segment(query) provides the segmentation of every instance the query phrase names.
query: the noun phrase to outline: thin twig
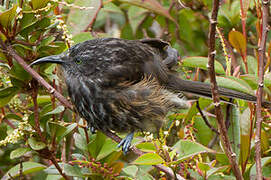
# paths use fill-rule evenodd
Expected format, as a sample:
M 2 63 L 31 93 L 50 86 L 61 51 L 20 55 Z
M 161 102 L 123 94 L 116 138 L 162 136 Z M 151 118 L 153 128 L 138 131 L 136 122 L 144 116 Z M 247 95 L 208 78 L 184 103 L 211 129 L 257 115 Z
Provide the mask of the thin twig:
M 86 32 L 92 29 L 94 23 L 97 17 L 99 12 L 103 6 L 103 1 L 101 0 L 99 1 L 100 5 L 96 11 L 94 15 L 91 20 L 91 21 L 87 27 L 84 31 Z
M 46 141 L 41 131 L 40 127 L 39 118 L 38 106 L 37 99 L 38 91 L 37 87 L 38 88 L 34 81 L 33 82 L 33 79 L 31 83 L 33 87 L 32 96 L 34 107 L 34 115 L 35 127 L 34 127 L 42 141 L 42 142 L 46 143 Z
M 23 166 L 22 161 L 20 161 L 19 174 L 19 180 L 23 179 Z
M 263 119 L 261 114 L 262 104 L 263 89 L 264 83 L 264 68 L 265 56 L 266 44 L 267 36 L 269 29 L 268 21 L 270 0 L 262 0 L 262 14 L 263 12 L 262 21 L 262 29 L 260 42 L 260 46 L 258 50 L 259 66 L 258 76 L 259 76 L 258 85 L 257 96 L 256 113 L 257 117 L 256 124 L 255 148 L 256 169 L 257 179 L 263 179 L 261 163 L 261 127 Z
M 219 139 L 219 134 L 216 134 L 208 144 L 207 148 L 208 146 L 208 148 L 212 148 L 217 142 Z
M 209 122 L 206 117 L 203 113 L 199 105 L 199 101 L 196 101 L 196 106 L 199 112 L 205 123 L 211 130 L 217 134 L 219 134 L 219 133 Z
M 13 129 L 14 129 L 17 127 L 11 123 L 6 117 L 5 119 L 5 112 L 4 107 L 1 108 L 2 116 L 0 118 L 0 123 L 3 121 L 4 122 L 8 125 Z
M 215 38 L 216 32 L 217 16 L 219 8 L 219 0 L 213 0 L 213 5 L 209 28 L 208 43 L 209 48 L 208 55 L 208 69 L 210 78 L 212 95 L 215 109 L 215 111 L 217 122 L 218 129 L 220 133 L 221 142 L 222 142 L 225 152 L 229 160 L 232 167 L 233 172 L 235 176 L 238 180 L 242 180 L 243 178 L 240 170 L 236 160 L 236 155 L 237 154 L 233 153 L 229 138 L 227 134 L 227 130 L 224 122 L 224 118 L 221 110 L 219 94 L 218 93 L 218 89 L 216 81 L 214 66 L 214 60 L 216 52 L 215 49 Z
M 50 159 L 51 161 L 54 165 L 61 175 L 65 180 L 69 180 L 70 178 L 64 173 L 62 169 L 57 162 L 55 156 L 53 156 L 53 153 Z

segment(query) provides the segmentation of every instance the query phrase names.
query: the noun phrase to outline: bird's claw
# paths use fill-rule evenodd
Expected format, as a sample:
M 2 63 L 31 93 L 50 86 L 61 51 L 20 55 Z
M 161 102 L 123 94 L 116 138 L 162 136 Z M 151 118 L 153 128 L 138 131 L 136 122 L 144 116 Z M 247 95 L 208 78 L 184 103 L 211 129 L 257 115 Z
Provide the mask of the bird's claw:
M 88 123 L 87 128 L 90 129 L 91 133 L 94 134 L 96 133 L 96 130 L 93 125 L 89 124 Z
M 122 146 L 122 150 L 124 154 L 127 154 L 131 145 L 131 144 L 133 137 L 134 133 L 133 132 L 129 134 L 124 138 L 122 139 L 120 143 L 119 143 L 117 147 L 118 147 L 118 148 Z

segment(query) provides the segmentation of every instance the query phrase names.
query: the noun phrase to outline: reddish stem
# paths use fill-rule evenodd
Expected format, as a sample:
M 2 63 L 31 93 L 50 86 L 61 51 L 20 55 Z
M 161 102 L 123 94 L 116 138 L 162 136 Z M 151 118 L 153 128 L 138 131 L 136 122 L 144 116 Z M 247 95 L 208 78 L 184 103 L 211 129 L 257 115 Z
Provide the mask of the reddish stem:
M 262 19 L 262 30 L 261 34 L 260 45 L 258 51 L 258 55 L 259 69 L 258 74 L 259 78 L 258 83 L 257 97 L 256 112 L 257 117 L 256 124 L 255 146 L 255 150 L 256 168 L 257 179 L 263 179 L 261 163 L 261 127 L 263 119 L 261 112 L 262 106 L 263 89 L 264 85 L 264 64 L 266 57 L 265 58 L 266 44 L 267 36 L 269 29 L 268 21 L 269 15 L 269 9 L 270 1 L 268 0 L 262 0 L 262 5 L 263 11 L 262 9 L 263 14 Z

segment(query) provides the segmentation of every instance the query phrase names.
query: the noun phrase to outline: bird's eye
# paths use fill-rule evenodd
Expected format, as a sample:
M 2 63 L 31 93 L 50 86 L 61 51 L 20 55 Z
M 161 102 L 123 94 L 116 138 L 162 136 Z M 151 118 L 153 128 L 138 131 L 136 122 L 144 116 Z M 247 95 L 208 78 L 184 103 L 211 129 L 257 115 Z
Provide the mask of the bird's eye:
M 78 65 L 82 63 L 82 60 L 76 60 L 77 61 L 75 61 L 77 65 L 78 63 Z

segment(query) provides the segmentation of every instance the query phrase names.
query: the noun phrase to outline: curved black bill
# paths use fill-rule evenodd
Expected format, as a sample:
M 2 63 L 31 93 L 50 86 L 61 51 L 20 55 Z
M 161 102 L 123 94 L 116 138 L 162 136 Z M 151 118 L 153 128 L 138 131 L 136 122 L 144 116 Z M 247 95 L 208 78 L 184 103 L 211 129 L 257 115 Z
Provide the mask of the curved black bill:
M 53 56 L 49 56 L 41 58 L 31 63 L 29 66 L 31 66 L 43 63 L 53 63 L 62 64 L 65 62 L 62 60 L 60 55 L 51 55 Z

